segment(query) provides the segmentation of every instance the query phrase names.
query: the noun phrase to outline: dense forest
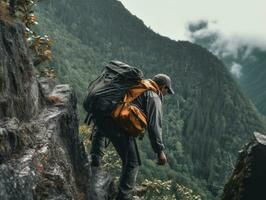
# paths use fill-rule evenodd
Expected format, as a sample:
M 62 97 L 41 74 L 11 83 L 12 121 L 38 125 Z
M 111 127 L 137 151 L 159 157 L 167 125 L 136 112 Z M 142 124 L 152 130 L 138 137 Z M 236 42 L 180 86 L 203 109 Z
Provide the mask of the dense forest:
M 86 93 L 86 89 L 90 81 L 95 79 L 106 63 L 113 59 L 120 60 L 142 69 L 147 79 L 158 73 L 165 73 L 171 75 L 176 95 L 164 99 L 163 137 L 169 164 L 165 167 L 158 167 L 153 160 L 155 155 L 152 151 L 147 138 L 139 142 L 143 163 L 138 181 L 141 182 L 145 179 L 155 179 L 170 180 L 188 186 L 201 195 L 203 199 L 214 199 L 220 195 L 223 185 L 232 171 L 238 150 L 249 140 L 254 131 L 262 132 L 266 130 L 265 125 L 251 102 L 242 91 L 221 60 L 220 60 L 206 49 L 198 45 L 185 41 L 173 41 L 154 32 L 144 25 L 142 21 L 125 9 L 121 3 L 115 0 L 49 0 L 43 2 L 36 8 L 39 24 L 36 30 L 47 34 L 53 39 L 53 58 L 49 64 L 56 70 L 59 82 L 71 84 L 77 94 L 80 123 L 84 119 L 85 113 L 81 105 Z

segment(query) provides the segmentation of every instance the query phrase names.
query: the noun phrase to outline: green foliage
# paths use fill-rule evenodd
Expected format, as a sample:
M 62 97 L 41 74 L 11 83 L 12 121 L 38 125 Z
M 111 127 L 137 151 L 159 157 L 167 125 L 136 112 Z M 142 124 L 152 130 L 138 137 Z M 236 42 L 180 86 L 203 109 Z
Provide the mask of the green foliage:
M 92 131 L 92 127 L 89 126 L 85 124 L 83 124 L 79 126 L 79 133 L 81 140 L 82 141 L 84 146 L 87 153 L 89 153 L 89 146 L 91 143 Z
M 178 184 L 176 186 L 178 194 L 178 196 L 177 194 L 178 199 L 183 200 L 202 200 L 202 197 L 201 199 L 200 195 L 193 194 L 195 193 L 190 189 L 182 185 Z
M 164 181 L 155 179 L 151 180 L 149 180 L 145 179 L 142 183 L 142 187 L 143 186 L 146 188 L 147 192 L 145 195 L 145 199 L 162 200 L 173 200 L 175 199 L 175 195 L 171 194 L 171 186 L 172 182 L 170 181 Z
M 22 0 L 18 1 L 15 1 L 15 9 L 14 14 L 25 26 L 25 37 L 31 50 L 32 56 L 34 63 L 35 66 L 37 66 L 44 62 L 48 60 L 51 60 L 52 56 L 51 45 L 52 47 L 52 41 L 47 35 L 41 36 L 37 32 L 33 31 L 34 27 L 34 26 L 38 25 L 37 18 L 34 13 L 34 9 L 36 5 L 36 3 L 40 1 L 38 0 Z M 40 75 L 42 76 L 46 76 L 50 78 L 55 78 L 55 74 L 54 70 L 49 67 L 43 67 L 40 71 Z
M 29 31 L 30 34 L 26 36 L 29 46 L 32 50 L 34 58 L 34 65 L 37 66 L 47 60 L 51 60 L 52 56 L 51 45 L 52 47 L 52 42 L 48 36 L 46 35 L 45 35 L 42 37 L 36 33 Z
M 122 166 L 121 160 L 120 159 L 118 155 L 113 146 L 111 146 L 105 153 L 103 157 L 103 168 L 105 171 L 109 171 L 111 174 L 119 176 Z

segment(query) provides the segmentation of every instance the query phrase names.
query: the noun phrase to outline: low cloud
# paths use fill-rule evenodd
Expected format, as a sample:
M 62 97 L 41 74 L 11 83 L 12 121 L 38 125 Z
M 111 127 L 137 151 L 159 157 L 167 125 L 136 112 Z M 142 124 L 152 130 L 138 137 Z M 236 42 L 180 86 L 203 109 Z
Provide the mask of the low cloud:
M 240 78 L 242 74 L 241 72 L 242 68 L 243 67 L 239 64 L 234 62 L 232 66 L 231 67 L 230 72 L 238 78 Z
M 260 55 L 266 54 L 266 44 L 265 40 L 257 38 L 240 35 L 232 34 L 223 32 L 218 22 L 216 21 L 201 20 L 187 24 L 187 36 L 191 42 L 197 43 L 206 48 L 218 57 L 223 60 L 226 65 L 228 69 L 236 78 L 240 79 L 244 75 L 244 71 L 249 67 L 252 67 L 258 60 L 258 62 L 262 59 Z
M 233 58 L 238 59 L 240 55 L 244 59 L 251 55 L 254 49 L 259 49 L 266 52 L 266 43 L 265 38 L 261 39 L 248 36 L 235 34 L 231 33 L 227 33 L 223 32 L 220 26 L 219 22 L 216 21 L 201 20 L 194 22 L 188 23 L 187 28 L 187 36 L 190 41 L 200 43 L 204 46 L 210 45 L 206 47 L 216 55 L 222 58 L 225 58 L 229 56 L 233 56 Z

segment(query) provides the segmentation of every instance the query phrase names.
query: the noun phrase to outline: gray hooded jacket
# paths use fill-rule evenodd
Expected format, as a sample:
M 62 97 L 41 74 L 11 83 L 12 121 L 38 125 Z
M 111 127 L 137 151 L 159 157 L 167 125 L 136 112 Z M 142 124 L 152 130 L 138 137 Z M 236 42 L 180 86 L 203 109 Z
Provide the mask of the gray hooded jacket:
M 155 153 L 159 153 L 165 148 L 162 141 L 162 97 L 150 90 L 149 89 L 132 102 L 135 105 L 145 113 L 148 119 L 148 129 L 149 137 L 151 144 L 152 147 Z

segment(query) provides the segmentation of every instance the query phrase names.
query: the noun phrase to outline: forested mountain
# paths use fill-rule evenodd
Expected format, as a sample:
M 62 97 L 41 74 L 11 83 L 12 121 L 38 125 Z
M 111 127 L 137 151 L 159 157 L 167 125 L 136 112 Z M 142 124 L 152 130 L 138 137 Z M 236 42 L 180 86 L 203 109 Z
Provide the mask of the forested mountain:
M 241 85 L 255 104 L 260 112 L 266 115 L 266 103 L 265 105 L 266 97 L 266 89 L 265 91 L 266 85 L 266 51 L 263 51 L 259 49 L 254 49 L 250 57 L 241 60 L 240 62 L 243 67 L 242 73 L 243 75 L 239 80 Z
M 154 157 L 147 138 L 140 142 L 140 146 L 143 163 L 139 180 L 156 178 L 165 179 L 170 179 L 189 186 L 202 195 L 204 199 L 212 199 L 219 194 L 227 176 L 231 173 L 237 151 L 250 138 L 253 131 L 265 132 L 265 126 L 252 104 L 239 88 L 237 84 L 223 63 L 205 48 L 185 41 L 176 42 L 160 35 L 147 28 L 142 21 L 127 11 L 121 3 L 115 0 L 49 0 L 42 3 L 37 9 L 39 17 L 39 31 L 48 33 L 54 41 L 54 55 L 50 65 L 56 69 L 60 82 L 70 83 L 74 88 L 78 96 L 78 102 L 81 103 L 85 95 L 88 82 L 95 78 L 107 62 L 113 59 L 117 59 L 138 67 L 142 69 L 146 77 L 151 77 L 157 73 L 165 73 L 171 75 L 176 94 L 164 100 L 163 136 L 169 163 L 168 167 L 159 167 L 152 161 Z M 80 120 L 83 120 L 84 112 L 80 106 Z
M 266 51 L 262 48 L 255 44 L 247 44 L 247 41 L 240 41 L 240 44 L 233 44 L 232 43 L 230 47 L 230 42 L 223 38 L 223 35 L 217 31 L 212 31 L 208 29 L 209 22 L 204 21 L 200 21 L 190 25 L 189 30 L 191 38 L 195 43 L 200 45 L 206 48 L 217 55 L 226 65 L 234 74 L 234 67 L 238 67 L 236 79 L 257 107 L 258 111 L 266 115 L 266 93 L 265 89 L 266 85 Z M 258 43 L 255 40 L 254 43 Z M 228 51 L 227 46 L 229 49 Z

